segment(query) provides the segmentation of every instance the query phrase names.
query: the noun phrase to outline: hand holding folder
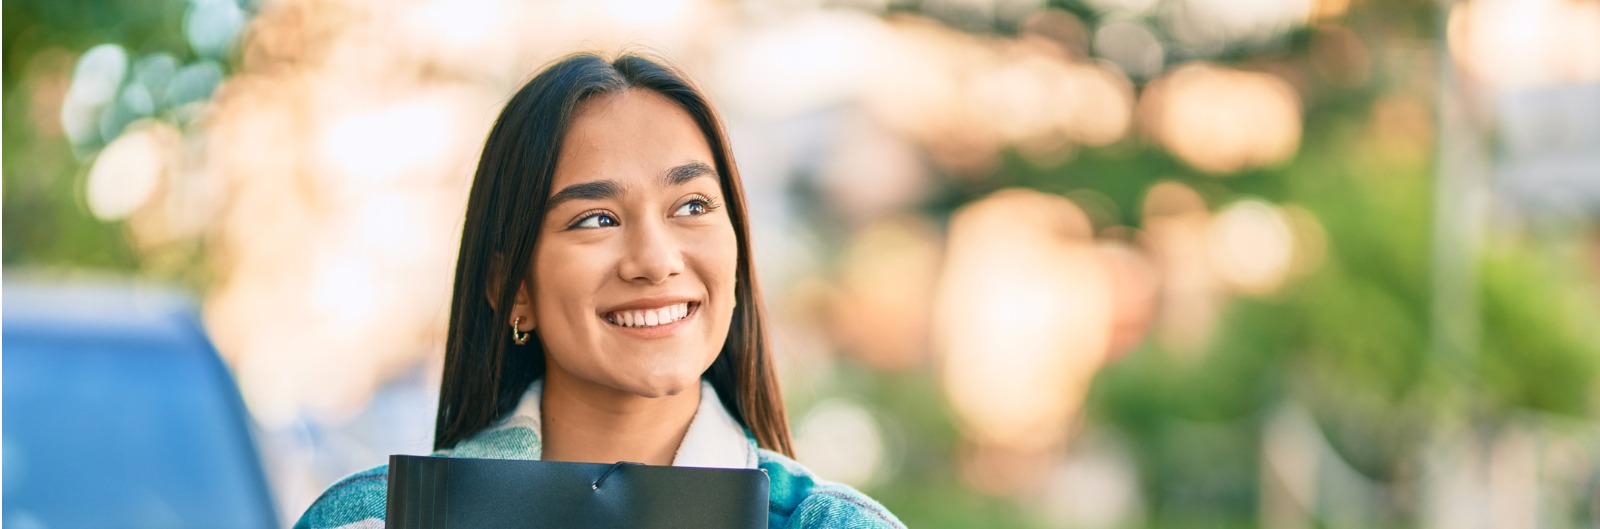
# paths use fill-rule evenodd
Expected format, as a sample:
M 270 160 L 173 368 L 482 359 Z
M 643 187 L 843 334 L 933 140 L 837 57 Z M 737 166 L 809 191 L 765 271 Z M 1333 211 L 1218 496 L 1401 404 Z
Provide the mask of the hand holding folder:
M 390 529 L 627 527 L 638 528 L 766 528 L 769 479 L 763 470 L 653 466 L 624 462 L 606 464 L 394 455 L 390 457 L 386 524 Z

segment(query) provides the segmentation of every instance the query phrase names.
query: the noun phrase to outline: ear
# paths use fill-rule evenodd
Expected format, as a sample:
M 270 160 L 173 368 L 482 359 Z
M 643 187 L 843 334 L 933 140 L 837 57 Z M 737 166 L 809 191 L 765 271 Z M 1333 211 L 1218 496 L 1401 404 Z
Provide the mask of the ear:
M 507 325 L 515 323 L 518 331 L 527 332 L 537 328 L 533 300 L 533 293 L 531 279 L 524 279 L 519 285 L 508 319 Z
M 536 322 L 533 307 L 534 292 L 531 278 L 523 278 L 518 285 L 516 294 L 513 300 L 513 304 L 506 312 L 507 316 L 506 325 L 510 325 L 517 321 L 517 330 L 524 332 L 533 330 L 536 326 Z M 498 312 L 499 295 L 503 288 L 506 277 L 503 257 L 497 253 L 492 257 L 488 276 L 484 291 L 486 299 L 490 306 Z

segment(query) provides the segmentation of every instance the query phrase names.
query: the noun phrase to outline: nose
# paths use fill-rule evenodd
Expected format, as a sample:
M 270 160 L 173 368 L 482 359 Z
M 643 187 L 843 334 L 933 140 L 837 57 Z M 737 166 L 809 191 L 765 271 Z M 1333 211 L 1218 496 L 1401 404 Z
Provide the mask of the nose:
M 684 264 L 681 246 L 664 222 L 660 221 L 633 222 L 631 228 L 625 234 L 624 252 L 617 270 L 619 276 L 622 280 L 630 282 L 644 282 L 650 284 L 659 284 L 683 271 Z

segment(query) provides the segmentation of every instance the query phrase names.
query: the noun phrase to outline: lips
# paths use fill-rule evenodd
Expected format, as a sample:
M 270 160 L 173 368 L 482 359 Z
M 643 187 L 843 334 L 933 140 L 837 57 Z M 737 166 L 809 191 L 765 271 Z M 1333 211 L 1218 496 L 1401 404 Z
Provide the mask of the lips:
M 699 302 L 687 301 L 669 303 L 647 308 L 634 308 L 615 310 L 605 313 L 601 316 L 610 324 L 627 328 L 648 328 L 668 325 L 687 318 L 694 313 L 699 306 Z

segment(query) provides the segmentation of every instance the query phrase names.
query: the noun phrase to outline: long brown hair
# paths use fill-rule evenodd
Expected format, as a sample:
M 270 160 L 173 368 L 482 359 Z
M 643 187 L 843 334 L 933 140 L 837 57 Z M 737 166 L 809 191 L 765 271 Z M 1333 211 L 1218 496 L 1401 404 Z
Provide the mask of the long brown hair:
M 538 273 L 529 269 L 565 134 L 579 105 L 591 97 L 634 89 L 652 90 L 675 102 L 693 117 L 711 148 L 738 244 L 737 301 L 726 342 L 705 375 L 729 411 L 754 434 L 759 446 L 793 457 L 791 439 L 768 344 L 760 292 L 755 280 L 744 192 L 721 120 L 706 98 L 686 77 L 660 62 L 629 53 L 609 62 L 594 54 L 580 53 L 559 60 L 540 71 L 507 102 L 487 138 L 470 191 L 456 270 L 434 444 L 435 450 L 450 448 L 512 411 L 529 384 L 545 374 L 545 354 L 538 339 L 518 347 L 512 343 L 508 314 L 521 279 Z M 499 301 L 491 305 L 489 294 Z

